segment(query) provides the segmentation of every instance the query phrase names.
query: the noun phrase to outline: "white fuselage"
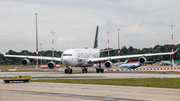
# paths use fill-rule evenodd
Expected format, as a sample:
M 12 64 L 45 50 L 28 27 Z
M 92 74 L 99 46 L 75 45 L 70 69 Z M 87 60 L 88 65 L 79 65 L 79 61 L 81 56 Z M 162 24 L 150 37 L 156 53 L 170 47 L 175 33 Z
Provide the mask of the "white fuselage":
M 99 58 L 100 54 L 100 50 L 98 49 L 69 49 L 67 50 L 66 50 L 62 53 L 61 58 L 62 62 L 65 66 L 78 67 L 88 67 L 93 66 L 93 63 L 89 63 L 86 61 L 90 58 Z
M 126 64 L 122 64 L 118 67 L 121 68 L 134 69 L 139 67 L 143 65 L 139 63 L 128 63 Z

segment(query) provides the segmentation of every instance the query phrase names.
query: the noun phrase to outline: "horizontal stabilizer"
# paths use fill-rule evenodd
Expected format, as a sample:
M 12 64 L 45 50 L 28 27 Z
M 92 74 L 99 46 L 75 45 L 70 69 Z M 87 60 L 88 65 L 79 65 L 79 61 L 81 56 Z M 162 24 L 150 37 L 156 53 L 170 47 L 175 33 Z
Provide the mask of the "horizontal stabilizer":
M 5 57 L 5 54 L 2 50 L 2 53 Z

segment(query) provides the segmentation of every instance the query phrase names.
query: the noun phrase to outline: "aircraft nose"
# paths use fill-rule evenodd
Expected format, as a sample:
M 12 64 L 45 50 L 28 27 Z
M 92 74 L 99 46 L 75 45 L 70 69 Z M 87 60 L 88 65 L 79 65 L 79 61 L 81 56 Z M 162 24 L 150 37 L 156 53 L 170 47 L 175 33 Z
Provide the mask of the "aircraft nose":
M 66 66 L 70 66 L 70 61 L 68 57 L 62 57 L 62 63 Z

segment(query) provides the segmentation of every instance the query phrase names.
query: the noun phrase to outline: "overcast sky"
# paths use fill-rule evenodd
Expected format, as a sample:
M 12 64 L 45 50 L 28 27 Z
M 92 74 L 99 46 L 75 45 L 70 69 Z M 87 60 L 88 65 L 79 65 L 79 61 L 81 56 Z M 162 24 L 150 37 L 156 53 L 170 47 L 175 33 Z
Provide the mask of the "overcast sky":
M 30 50 L 28 51 L 35 52 L 36 48 L 35 44 L 36 40 L 36 32 L 35 13 L 38 13 L 38 34 L 39 44 L 42 43 L 42 50 L 52 50 L 52 37 L 55 41 L 53 47 L 57 50 L 63 51 L 70 48 L 81 48 L 85 47 L 92 48 L 94 44 L 94 39 L 96 30 L 96 26 L 99 25 L 99 47 L 100 49 L 109 47 L 116 48 L 118 47 L 117 42 L 118 30 L 116 29 L 120 28 L 120 45 L 128 47 L 132 46 L 135 48 L 153 47 L 158 44 L 161 45 L 168 44 L 172 44 L 171 35 L 174 32 L 174 37 L 173 44 L 180 44 L 180 0 L 0 0 L 0 50 L 6 52 L 11 49 L 15 51 Z M 172 31 L 169 25 L 171 24 L 175 24 L 175 27 Z M 51 33 L 51 31 L 55 32 L 53 38 Z M 111 32 L 108 37 L 107 30 Z M 108 39 L 109 38 L 110 42 L 108 45 Z M 39 49 L 40 51 L 40 44 Z

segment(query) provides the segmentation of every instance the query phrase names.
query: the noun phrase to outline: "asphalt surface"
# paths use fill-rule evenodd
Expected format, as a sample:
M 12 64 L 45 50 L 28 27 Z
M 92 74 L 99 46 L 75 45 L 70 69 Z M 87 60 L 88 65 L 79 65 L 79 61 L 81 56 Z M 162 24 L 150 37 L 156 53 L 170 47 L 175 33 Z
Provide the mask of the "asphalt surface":
M 0 101 L 180 101 L 180 89 L 172 89 L 160 88 L 144 87 L 140 87 L 120 86 L 98 85 L 84 84 L 80 84 L 50 83 L 40 83 L 36 82 L 24 83 L 10 83 L 6 84 L 1 81 L 0 82 Z
M 97 76 L 95 77 L 110 78 L 180 78 L 180 74 L 168 74 L 152 73 L 145 73 L 129 72 L 113 72 L 97 73 L 87 73 L 75 72 L 72 74 L 66 74 L 63 72 L 0 72 L 0 77 L 10 77 L 24 75 L 31 75 L 31 77 L 60 77 L 67 76 L 65 77 L 74 76 L 72 77 L 77 76 L 85 76 L 92 77 Z
M 37 101 L 60 101 L 58 100 L 65 101 L 98 101 L 180 101 L 180 89 L 159 88 L 147 87 L 141 87 L 123 86 L 101 85 L 82 84 L 52 83 L 48 83 L 44 82 L 42 83 L 34 82 L 26 83 L 20 82 L 4 83 L 3 80 L 0 80 L 0 101 L 30 101 L 34 100 Z M 31 77 L 53 77 L 57 76 L 60 77 L 67 76 L 67 77 L 71 76 L 75 77 L 76 76 L 99 77 L 95 79 L 102 78 L 180 78 L 180 74 L 166 74 L 154 73 L 148 72 L 150 73 L 144 73 L 135 71 L 119 72 L 114 72 L 96 73 L 92 71 L 88 73 L 81 73 L 81 71 L 77 71 L 72 74 L 66 74 L 62 71 L 60 72 L 0 72 L 0 77 L 10 77 L 24 75 L 31 75 Z M 152 67 L 150 68 L 154 68 L 156 67 Z M 83 79 L 87 79 L 89 78 L 85 78 Z

